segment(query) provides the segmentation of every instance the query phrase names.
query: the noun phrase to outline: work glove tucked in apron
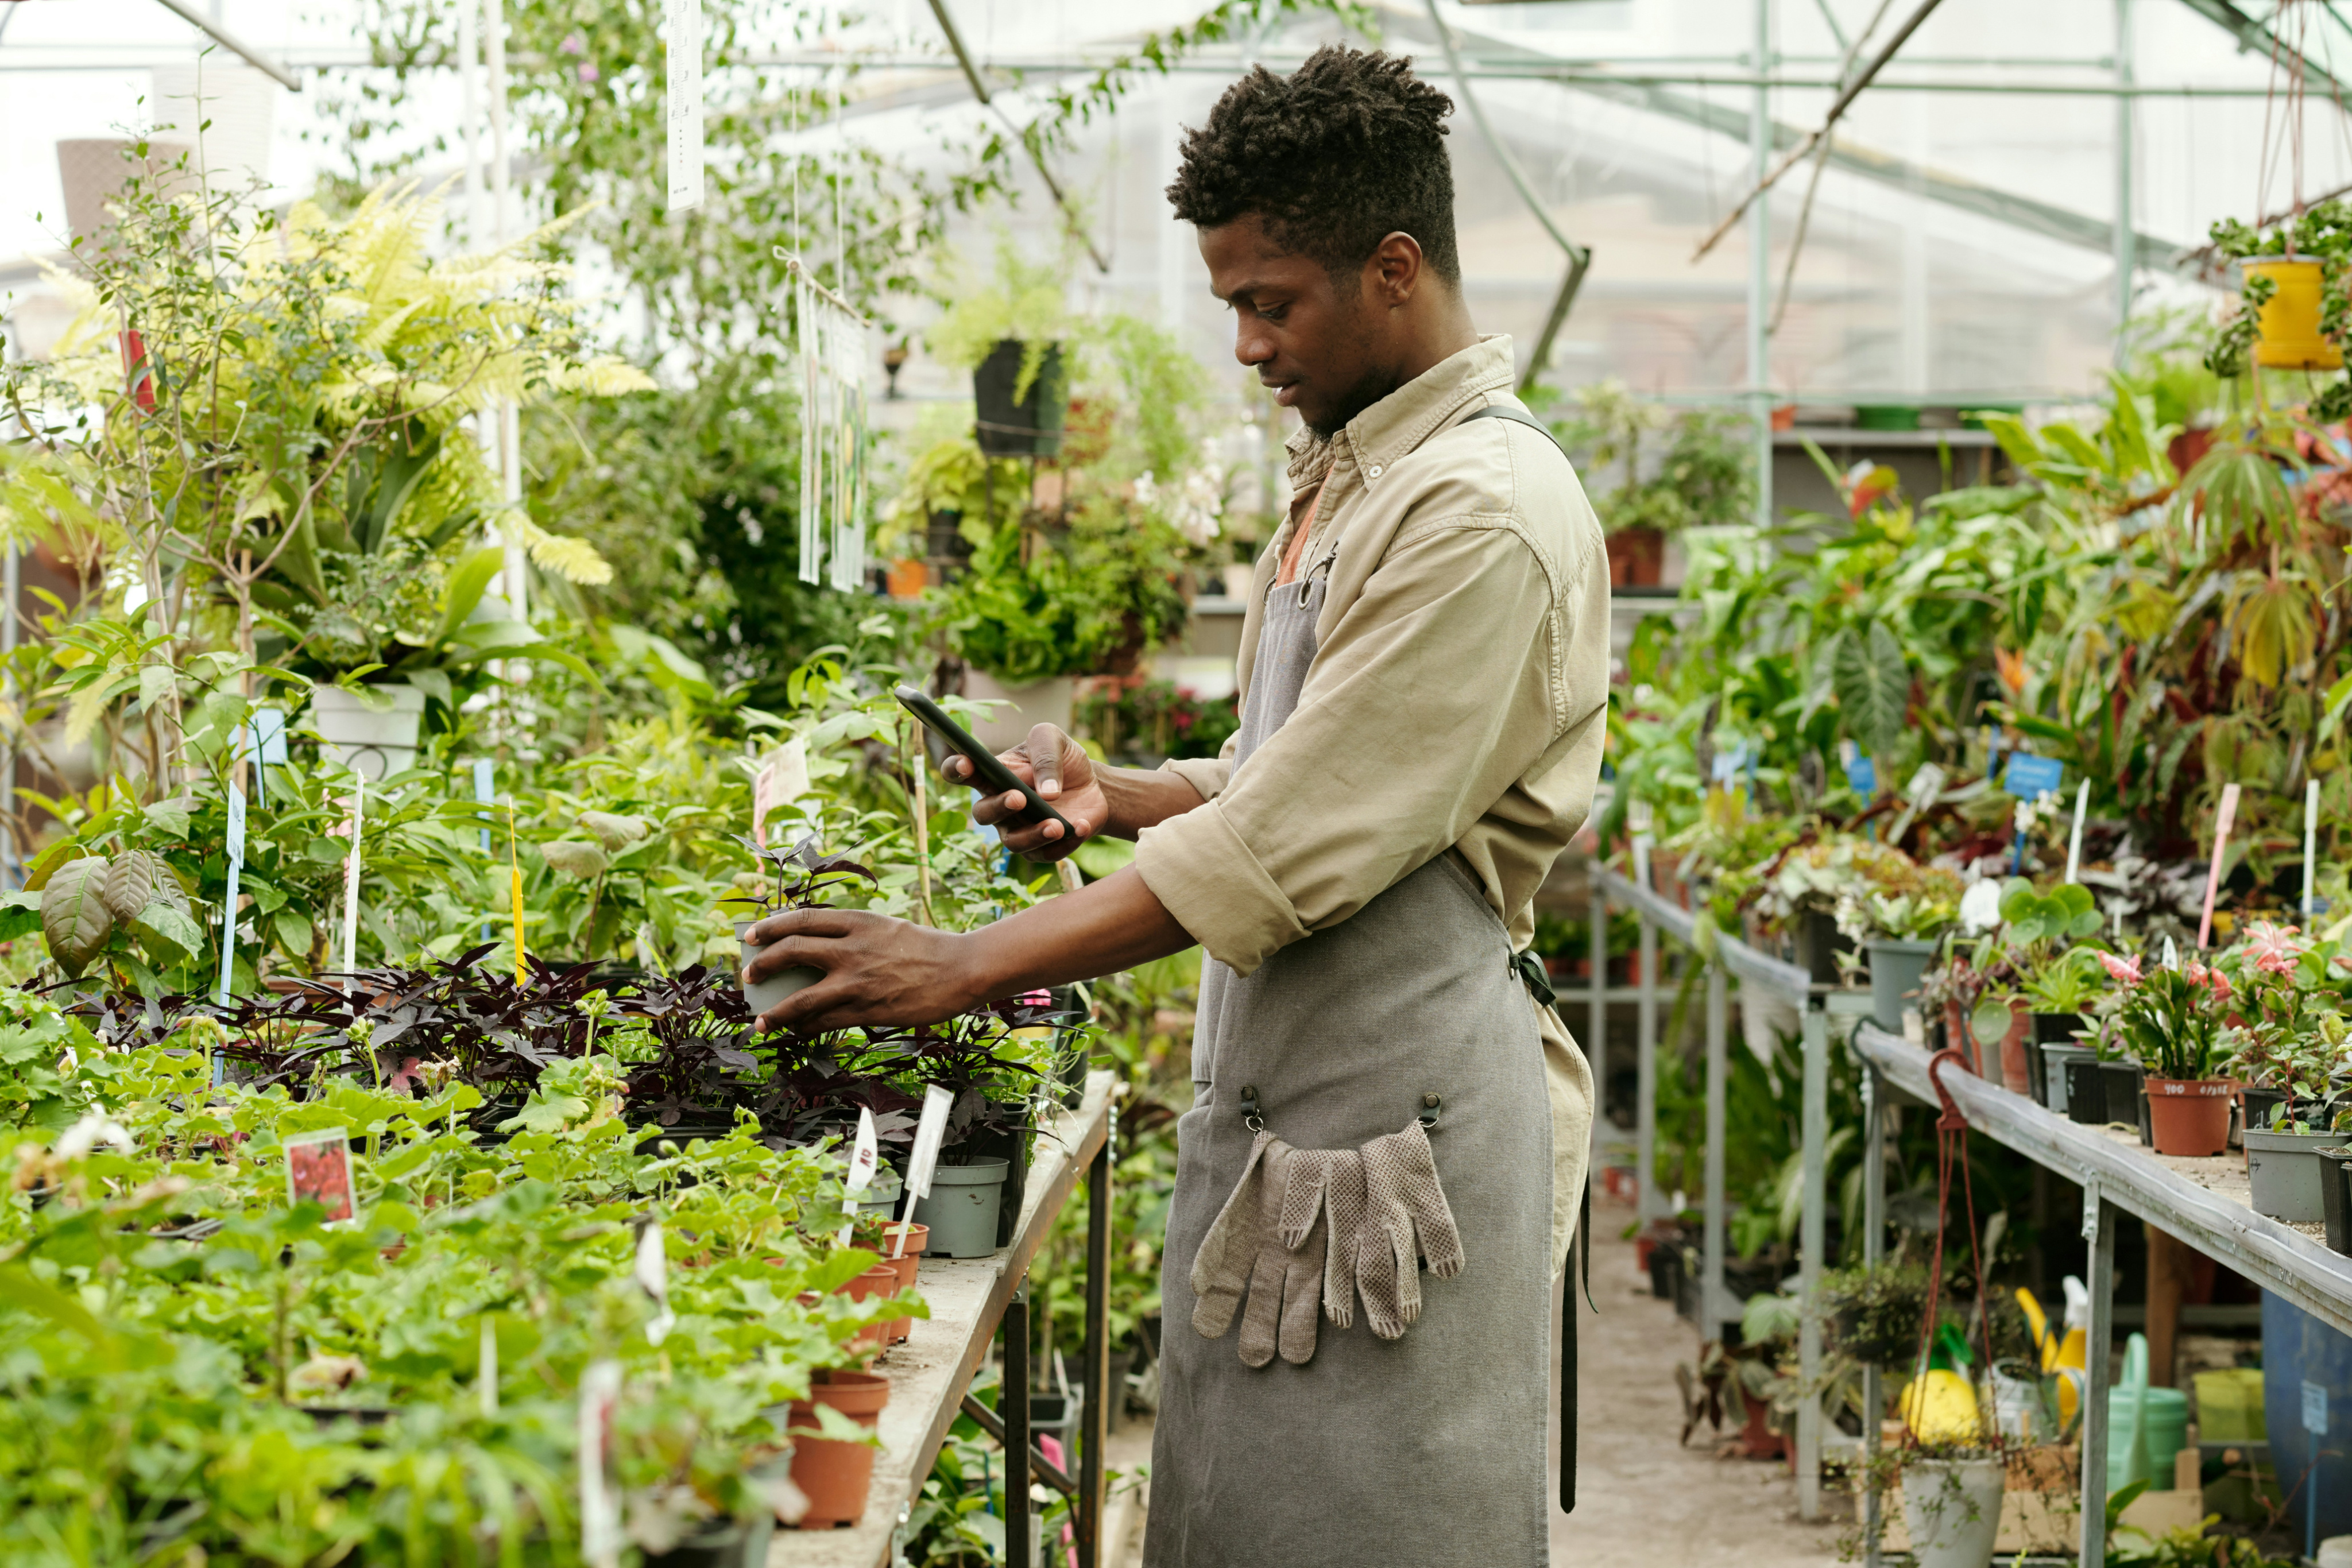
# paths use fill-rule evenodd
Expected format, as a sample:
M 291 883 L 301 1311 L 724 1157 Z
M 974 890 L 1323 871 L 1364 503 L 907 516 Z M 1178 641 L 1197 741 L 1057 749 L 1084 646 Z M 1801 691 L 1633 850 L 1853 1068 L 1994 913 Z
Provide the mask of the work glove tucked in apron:
M 1213 1340 L 1229 1330 L 1245 1288 L 1249 1298 L 1239 1342 L 1240 1358 L 1251 1366 L 1267 1365 L 1276 1350 L 1294 1365 L 1306 1364 L 1315 1351 L 1317 1277 L 1323 1311 L 1340 1327 L 1351 1325 L 1355 1297 L 1363 1298 L 1367 1325 L 1379 1338 L 1398 1339 L 1420 1312 L 1419 1260 L 1443 1279 L 1457 1274 L 1465 1263 L 1459 1236 L 1441 1186 L 1424 1128 L 1418 1123 L 1353 1150 L 1297 1150 L 1262 1130 L 1257 1133 L 1242 1177 L 1204 1238 L 1192 1268 L 1195 1331 Z

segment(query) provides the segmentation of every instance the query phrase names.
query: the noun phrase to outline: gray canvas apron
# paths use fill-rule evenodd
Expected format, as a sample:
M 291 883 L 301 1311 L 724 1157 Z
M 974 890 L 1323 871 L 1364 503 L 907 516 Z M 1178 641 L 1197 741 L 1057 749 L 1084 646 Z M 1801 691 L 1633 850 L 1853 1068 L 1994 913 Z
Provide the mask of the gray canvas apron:
M 1162 1377 L 1144 1557 L 1147 1568 L 1530 1568 L 1548 1562 L 1545 1485 L 1552 1132 L 1535 1006 L 1513 968 L 1507 933 L 1469 873 L 1448 851 L 1408 874 L 1344 922 L 1286 946 L 1246 977 L 1213 960 L 1205 962 L 1193 1054 L 1195 1104 L 1178 1123 L 1179 1166 L 1163 1258 Z M 1240 1177 L 1253 1139 L 1238 1103 L 1244 1086 L 1255 1088 L 1266 1128 L 1298 1148 L 1353 1147 L 1406 1126 L 1430 1092 L 1443 1099 L 1431 1141 L 1467 1262 L 1453 1280 L 1423 1273 L 1423 1310 L 1401 1340 L 1377 1339 L 1360 1311 L 1346 1330 L 1323 1319 L 1309 1363 L 1244 1365 L 1232 1333 L 1213 1342 L 1193 1330 L 1190 1270 L 1203 1236 Z M 1296 582 L 1271 588 L 1236 746 L 1235 773 L 1295 709 L 1314 653 L 1328 557 Z

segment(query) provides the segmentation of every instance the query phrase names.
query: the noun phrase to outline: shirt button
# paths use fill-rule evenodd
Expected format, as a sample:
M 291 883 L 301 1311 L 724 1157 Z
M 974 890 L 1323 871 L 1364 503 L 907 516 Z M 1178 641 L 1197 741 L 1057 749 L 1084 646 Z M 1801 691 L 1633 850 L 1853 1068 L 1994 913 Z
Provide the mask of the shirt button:
M 1376 464 L 1370 465 L 1367 471 L 1369 477 L 1380 477 L 1383 471 L 1381 465 Z

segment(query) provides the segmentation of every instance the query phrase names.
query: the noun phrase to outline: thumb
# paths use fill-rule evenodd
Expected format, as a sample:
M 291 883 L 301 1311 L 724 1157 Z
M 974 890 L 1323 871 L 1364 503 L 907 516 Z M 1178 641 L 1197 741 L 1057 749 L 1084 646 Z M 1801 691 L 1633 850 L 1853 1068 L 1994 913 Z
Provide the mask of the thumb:
M 1047 800 L 1058 798 L 1062 785 L 1062 733 L 1056 726 L 1042 722 L 1034 727 L 1027 743 L 1026 749 L 1039 795 Z

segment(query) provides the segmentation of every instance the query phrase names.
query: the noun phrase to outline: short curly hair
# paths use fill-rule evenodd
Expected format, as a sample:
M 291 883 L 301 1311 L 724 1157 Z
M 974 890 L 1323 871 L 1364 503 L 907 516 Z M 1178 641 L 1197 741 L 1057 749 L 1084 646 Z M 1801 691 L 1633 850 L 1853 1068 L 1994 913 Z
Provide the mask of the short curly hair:
M 1335 277 L 1359 269 L 1389 234 L 1402 231 L 1416 239 L 1430 267 L 1450 285 L 1459 286 L 1460 267 L 1454 230 L 1453 182 L 1443 120 L 1454 108 L 1449 96 L 1414 77 L 1410 57 L 1325 46 L 1286 78 L 1257 67 L 1222 95 L 1205 126 L 1186 131 L 1178 176 L 1166 191 L 1179 218 L 1212 229 L 1256 213 L 1276 244 L 1321 262 Z

